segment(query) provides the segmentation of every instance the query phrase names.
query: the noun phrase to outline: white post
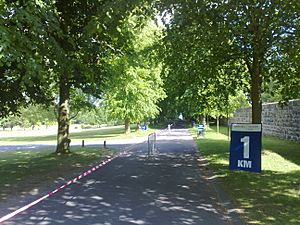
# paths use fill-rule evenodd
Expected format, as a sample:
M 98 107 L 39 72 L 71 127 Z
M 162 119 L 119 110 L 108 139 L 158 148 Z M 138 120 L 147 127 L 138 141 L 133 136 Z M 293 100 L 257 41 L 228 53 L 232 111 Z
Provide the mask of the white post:
M 168 124 L 168 131 L 170 134 L 171 130 L 171 124 Z

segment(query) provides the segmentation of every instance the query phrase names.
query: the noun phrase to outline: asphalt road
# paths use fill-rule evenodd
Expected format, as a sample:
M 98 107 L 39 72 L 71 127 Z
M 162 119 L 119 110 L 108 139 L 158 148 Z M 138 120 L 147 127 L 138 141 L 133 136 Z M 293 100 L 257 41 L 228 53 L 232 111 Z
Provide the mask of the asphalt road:
M 52 148 L 55 149 L 57 144 L 39 143 L 37 144 L 27 144 L 7 145 L 0 145 L 0 153 L 3 152 L 11 152 L 21 150 L 39 150 Z M 122 149 L 131 145 L 143 142 L 147 139 L 144 137 L 136 137 L 134 138 L 116 139 L 106 140 L 106 144 L 108 148 L 121 149 Z M 104 142 L 105 141 L 101 140 L 99 141 L 91 141 L 85 142 L 85 146 L 103 146 Z M 78 140 L 77 142 L 73 143 L 71 141 L 71 147 L 77 147 L 81 146 L 81 142 L 80 144 Z
M 124 225 L 135 224 L 146 225 L 150 224 L 157 225 L 208 224 L 216 225 L 227 224 L 244 224 L 235 213 L 230 200 L 217 184 L 210 179 L 204 161 L 196 152 L 196 145 L 186 129 L 178 129 L 171 132 L 161 132 L 157 139 L 158 153 L 150 158 L 147 154 L 147 143 L 135 144 L 127 155 L 115 159 L 110 163 L 92 173 L 74 184 L 55 194 L 24 212 L 3 223 L 4 224 L 63 224 Z

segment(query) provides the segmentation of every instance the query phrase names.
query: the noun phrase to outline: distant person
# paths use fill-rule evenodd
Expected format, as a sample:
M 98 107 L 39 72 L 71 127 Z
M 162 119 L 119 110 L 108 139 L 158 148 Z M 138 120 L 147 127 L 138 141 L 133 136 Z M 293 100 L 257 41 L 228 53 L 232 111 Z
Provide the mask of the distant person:
M 195 127 L 195 121 L 193 119 L 192 123 L 192 127 Z
M 168 125 L 168 132 L 171 132 L 171 126 L 173 125 L 169 124 Z

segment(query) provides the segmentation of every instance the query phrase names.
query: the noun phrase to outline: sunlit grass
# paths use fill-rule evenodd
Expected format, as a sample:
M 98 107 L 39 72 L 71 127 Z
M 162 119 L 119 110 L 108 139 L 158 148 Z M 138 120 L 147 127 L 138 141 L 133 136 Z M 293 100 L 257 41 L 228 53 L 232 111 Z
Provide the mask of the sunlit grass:
M 149 129 L 146 131 L 132 129 L 131 134 L 124 134 L 124 126 L 118 126 L 114 127 L 108 128 L 103 128 L 88 130 L 83 130 L 79 132 L 71 132 L 70 135 L 71 140 L 71 144 L 80 144 L 83 139 L 86 143 L 91 142 L 115 139 L 131 138 L 132 137 L 144 136 L 155 131 L 153 129 Z M 27 144 L 56 144 L 56 139 L 57 139 L 56 135 L 51 134 L 49 135 L 23 136 L 7 137 L 0 137 L 0 145 L 6 145 Z
M 248 224 L 300 224 L 300 144 L 296 142 L 286 141 L 270 137 L 263 137 L 262 170 L 261 174 L 245 172 L 246 171 L 231 171 L 228 169 L 229 165 L 229 143 L 226 128 L 221 128 L 220 133 L 216 133 L 215 127 L 211 127 L 214 129 L 209 129 L 206 133 L 205 138 L 197 140 L 200 151 L 210 163 L 210 167 L 223 183 L 226 191 L 232 196 L 238 207 L 244 209 L 243 217 L 245 218 Z M 193 134 L 197 131 L 192 130 Z

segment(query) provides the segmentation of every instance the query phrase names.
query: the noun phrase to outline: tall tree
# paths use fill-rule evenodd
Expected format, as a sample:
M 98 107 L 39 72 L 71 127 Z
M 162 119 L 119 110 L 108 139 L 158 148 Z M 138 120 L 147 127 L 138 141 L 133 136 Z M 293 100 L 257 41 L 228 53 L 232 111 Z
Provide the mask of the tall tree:
M 109 116 L 116 119 L 123 119 L 125 123 L 125 132 L 130 134 L 130 123 L 134 122 L 138 123 L 146 119 L 153 118 L 158 114 L 159 110 L 157 103 L 164 98 L 165 94 L 162 88 L 162 81 L 160 77 L 161 69 L 161 64 L 154 59 L 152 53 L 152 47 L 157 40 L 156 34 L 160 33 L 159 28 L 152 22 L 146 22 L 146 25 L 142 28 L 136 27 L 136 18 L 130 16 L 123 30 L 132 32 L 132 45 L 124 55 L 119 57 L 113 57 L 108 65 L 110 65 L 109 69 L 112 73 L 112 77 L 107 83 L 107 88 L 104 97 L 105 100 L 104 104 L 108 111 Z
M 57 70 L 59 86 L 58 126 L 57 147 L 56 153 L 68 153 L 70 140 L 69 137 L 69 108 L 70 90 L 73 88 L 80 88 L 83 92 L 92 94 L 97 97 L 101 97 L 102 91 L 102 85 L 105 80 L 105 58 L 115 54 L 121 54 L 128 46 L 127 36 L 124 36 L 120 31 L 120 27 L 127 16 L 131 13 L 142 15 L 147 9 L 147 1 L 141 1 L 135 0 L 129 2 L 125 0 L 110 1 L 106 0 L 98 1 L 94 1 L 78 0 L 70 2 L 69 1 L 57 0 L 55 4 L 62 34 L 62 38 L 58 37 L 57 41 L 61 50 L 60 61 L 57 65 Z
M 32 1 L 15 0 L 17 1 L 1 1 L 0 16 L 1 41 L 0 56 L 1 88 L 4 92 L 0 99 L 2 117 L 11 112 L 16 112 L 21 105 L 25 105 L 29 102 L 40 102 L 50 104 L 55 98 L 54 92 L 58 93 L 58 117 L 57 154 L 70 152 L 69 143 L 69 110 L 70 95 L 74 89 L 80 89 L 84 92 L 100 97 L 101 93 L 101 86 L 105 78 L 104 58 L 113 54 L 120 54 L 121 50 L 126 47 L 127 42 L 118 30 L 118 27 L 130 12 L 142 13 L 141 8 L 146 1 L 127 1 L 123 0 L 111 1 L 104 0 L 94 1 L 79 0 L 73 1 L 52 0 Z
M 182 74 L 193 73 L 196 71 L 201 76 L 202 80 L 208 81 L 218 73 L 212 72 L 216 67 L 232 61 L 239 62 L 238 65 L 242 68 L 247 68 L 247 74 L 243 77 L 249 84 L 249 90 L 244 91 L 250 93 L 252 105 L 252 123 L 261 123 L 261 93 L 263 90 L 263 83 L 268 82 L 272 78 L 281 84 L 283 96 L 294 97 L 296 93 L 288 90 L 299 89 L 299 62 L 294 61 L 299 51 L 299 1 L 267 0 L 215 1 L 162 1 L 164 7 L 162 9 L 165 15 L 171 19 L 167 20 L 167 40 L 171 40 L 172 44 L 175 48 L 171 49 L 171 56 L 178 55 L 177 49 L 182 54 L 177 58 L 182 58 L 186 59 Z M 188 49 L 192 44 L 196 46 L 190 54 L 184 49 Z M 240 80 L 240 74 L 236 74 L 236 81 Z M 288 82 L 282 81 L 288 77 Z M 278 72 L 275 68 L 281 68 Z M 290 64 L 294 65 L 292 70 Z M 173 60 L 172 67 L 175 64 Z M 177 41 L 181 39 L 181 43 Z
M 0 100 L 0 117 L 4 117 L 10 114 L 16 114 L 21 106 L 25 106 L 31 103 L 38 103 L 49 104 L 54 99 L 53 92 L 53 78 L 51 68 L 53 62 L 49 57 L 53 49 L 53 39 L 51 35 L 58 35 L 59 31 L 57 27 L 58 23 L 54 14 L 48 12 L 53 12 L 53 5 L 48 1 L 4 1 L 0 1 L 0 81 L 0 87 L 1 91 Z

